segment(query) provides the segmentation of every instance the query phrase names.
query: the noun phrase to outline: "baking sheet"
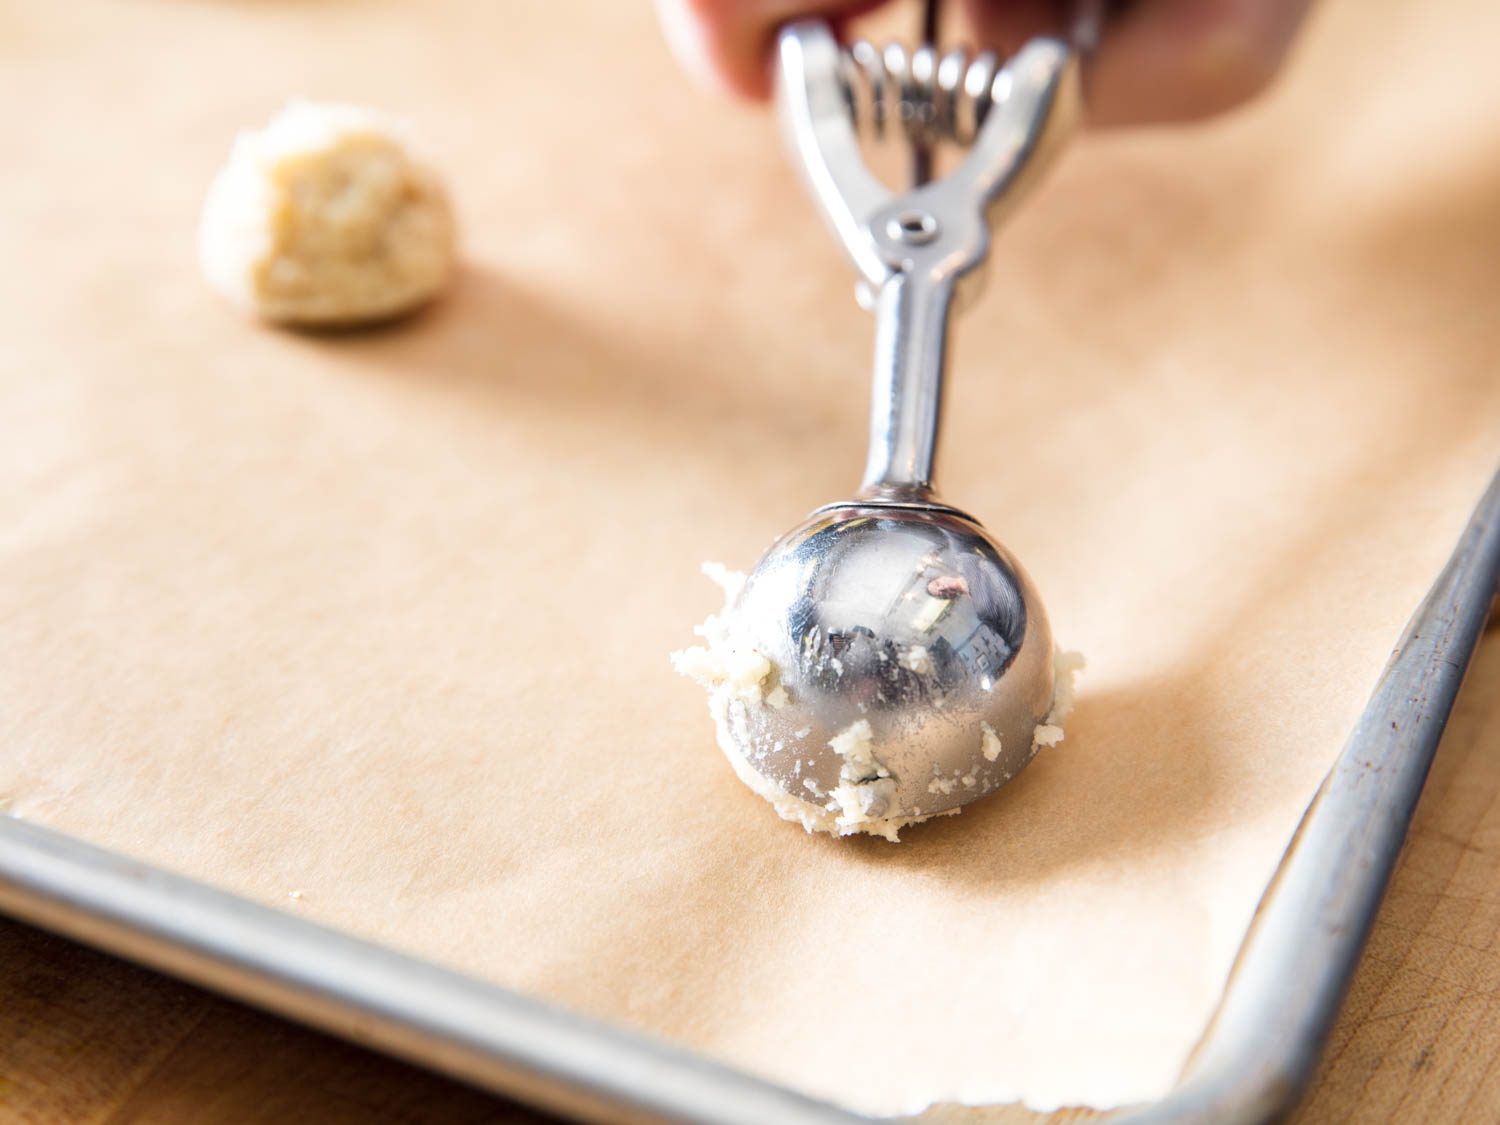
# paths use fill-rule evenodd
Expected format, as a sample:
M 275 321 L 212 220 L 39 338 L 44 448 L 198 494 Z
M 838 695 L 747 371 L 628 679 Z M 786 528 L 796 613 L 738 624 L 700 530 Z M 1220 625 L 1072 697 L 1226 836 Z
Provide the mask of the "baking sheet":
M 848 301 L 849 279 L 781 158 L 770 121 L 690 95 L 665 62 L 646 12 L 587 6 L 158 4 L 6 12 L 4 91 L 3 143 L 27 173 L 4 184 L 0 470 L 0 790 L 13 812 L 877 1113 L 948 1099 L 1115 1104 L 1162 1093 L 1203 1027 L 1260 890 L 1408 614 L 1450 548 L 1496 451 L 1494 142 L 1470 107 L 1493 98 L 1479 5 L 1330 7 L 1275 101 L 1209 132 L 1104 138 L 1080 149 L 999 242 L 989 295 L 960 325 L 943 483 L 1021 556 L 1043 589 L 1059 635 L 1093 660 L 1067 741 L 992 803 L 889 844 L 807 839 L 745 795 L 714 752 L 701 701 L 664 663 L 715 596 L 693 573 L 704 554 L 742 564 L 806 509 L 847 490 L 860 463 L 869 323 Z M 194 210 L 230 134 L 293 92 L 366 101 L 408 112 L 454 179 L 471 261 L 452 298 L 417 321 L 369 336 L 295 337 L 247 326 L 203 290 L 190 262 Z

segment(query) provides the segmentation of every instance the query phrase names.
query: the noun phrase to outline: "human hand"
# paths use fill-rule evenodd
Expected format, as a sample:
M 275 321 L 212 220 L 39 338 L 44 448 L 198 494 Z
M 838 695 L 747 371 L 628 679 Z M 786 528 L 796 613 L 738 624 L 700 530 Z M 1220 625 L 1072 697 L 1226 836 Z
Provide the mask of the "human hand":
M 1107 126 L 1195 120 L 1231 109 L 1263 90 L 1277 73 L 1312 0 L 1135 0 L 1109 16 L 1098 49 L 1090 56 L 1083 75 L 1089 122 Z M 698 79 L 742 97 L 764 100 L 771 92 L 770 59 L 778 27 L 796 19 L 816 14 L 839 24 L 860 13 L 881 6 L 887 0 L 655 0 L 668 41 L 682 64 Z M 979 44 L 1009 55 L 1033 35 L 1062 28 L 1069 6 L 1054 0 L 961 0 Z

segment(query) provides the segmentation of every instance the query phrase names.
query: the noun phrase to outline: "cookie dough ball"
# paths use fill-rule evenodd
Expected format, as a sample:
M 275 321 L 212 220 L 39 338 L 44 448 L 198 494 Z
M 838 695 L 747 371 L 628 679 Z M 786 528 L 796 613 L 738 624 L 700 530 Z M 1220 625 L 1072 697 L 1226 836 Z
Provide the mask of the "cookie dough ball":
M 436 174 L 411 154 L 396 123 L 380 113 L 357 106 L 291 103 L 262 131 L 241 133 L 210 191 L 200 229 L 200 260 L 208 281 L 237 303 L 270 320 L 299 325 L 347 325 L 386 319 L 410 310 L 431 298 L 451 275 L 454 259 L 454 223 L 447 196 Z

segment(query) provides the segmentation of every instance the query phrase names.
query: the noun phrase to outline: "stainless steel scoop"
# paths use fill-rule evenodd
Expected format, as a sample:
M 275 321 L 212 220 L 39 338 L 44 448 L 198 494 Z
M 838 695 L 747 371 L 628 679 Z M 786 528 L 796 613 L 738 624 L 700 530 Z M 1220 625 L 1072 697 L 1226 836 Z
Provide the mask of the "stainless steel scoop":
M 870 449 L 863 482 L 855 498 L 825 506 L 774 544 L 756 566 L 731 609 L 738 629 L 776 668 L 785 703 L 740 707 L 728 728 L 744 762 L 778 789 L 849 819 L 921 817 L 955 808 L 1001 786 L 1027 764 L 1053 697 L 1053 640 L 1041 600 L 1021 565 L 971 516 L 938 500 L 932 484 L 950 311 L 975 295 L 993 223 L 1053 154 L 1079 111 L 1075 52 L 1062 39 L 1034 39 L 1000 68 L 992 57 L 857 46 L 845 52 L 822 22 L 802 22 L 784 29 L 779 40 L 779 101 L 789 139 L 818 205 L 860 274 L 859 300 L 877 315 Z M 943 138 L 969 144 L 965 158 L 949 175 L 897 195 L 870 173 L 861 156 L 856 126 L 903 133 L 917 149 Z

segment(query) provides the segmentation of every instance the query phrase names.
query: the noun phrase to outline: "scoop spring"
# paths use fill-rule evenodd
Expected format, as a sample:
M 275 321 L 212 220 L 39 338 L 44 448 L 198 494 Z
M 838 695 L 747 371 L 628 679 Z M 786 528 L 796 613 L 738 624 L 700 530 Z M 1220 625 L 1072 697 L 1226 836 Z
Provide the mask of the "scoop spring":
M 839 81 L 855 130 L 877 141 L 902 136 L 914 146 L 932 146 L 944 140 L 965 147 L 972 144 L 994 103 L 1003 101 L 1009 91 L 1010 77 L 1002 68 L 1002 59 L 993 51 L 970 52 L 961 46 L 942 52 L 928 43 L 912 48 L 893 42 L 880 47 L 867 40 L 857 40 L 840 51 Z

